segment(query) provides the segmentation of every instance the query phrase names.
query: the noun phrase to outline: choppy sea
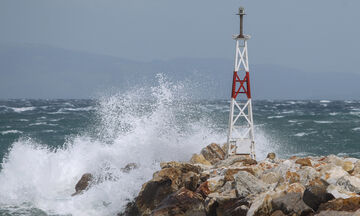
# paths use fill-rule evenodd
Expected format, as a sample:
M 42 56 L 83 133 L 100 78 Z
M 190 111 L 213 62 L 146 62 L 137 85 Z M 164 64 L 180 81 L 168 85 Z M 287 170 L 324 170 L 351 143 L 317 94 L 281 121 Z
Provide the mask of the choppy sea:
M 126 92 L 105 94 L 93 100 L 24 100 L 0 100 L 0 158 L 1 162 L 0 175 L 0 215 L 115 215 L 123 209 L 124 205 L 138 193 L 143 183 L 151 178 L 153 172 L 157 170 L 161 161 L 180 160 L 188 160 L 192 155 L 211 142 L 224 143 L 226 138 L 229 104 L 229 100 L 197 100 L 191 98 L 191 94 L 184 85 L 160 80 L 159 85 L 147 88 L 135 88 Z M 360 101 L 296 100 L 255 100 L 253 102 L 255 128 L 256 150 L 258 159 L 263 159 L 268 152 L 275 152 L 279 157 L 334 154 L 342 156 L 360 157 Z M 100 177 L 110 174 L 116 177 L 98 184 L 83 194 L 71 197 L 76 183 L 82 174 L 90 172 Z M 124 174 L 120 169 L 130 162 L 136 162 L 140 168 Z

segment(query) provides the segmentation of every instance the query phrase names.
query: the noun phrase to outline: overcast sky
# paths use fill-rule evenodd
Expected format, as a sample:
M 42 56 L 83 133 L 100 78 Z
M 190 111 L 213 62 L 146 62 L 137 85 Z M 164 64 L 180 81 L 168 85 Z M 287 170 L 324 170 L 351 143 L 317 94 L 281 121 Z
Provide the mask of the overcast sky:
M 0 43 L 9 44 L 37 43 L 62 48 L 85 51 L 93 53 L 110 55 L 130 59 L 147 61 L 159 59 L 168 59 L 180 57 L 217 57 L 229 59 L 233 59 L 234 51 L 234 42 L 231 38 L 232 33 L 238 33 L 238 20 L 235 14 L 239 5 L 245 6 L 247 14 L 245 22 L 245 32 L 253 36 L 249 43 L 250 63 L 255 64 L 275 64 L 308 71 L 318 72 L 338 72 L 345 71 L 353 73 L 360 73 L 358 65 L 360 45 L 359 41 L 360 35 L 360 0 L 224 0 L 102 0 L 0 0 Z

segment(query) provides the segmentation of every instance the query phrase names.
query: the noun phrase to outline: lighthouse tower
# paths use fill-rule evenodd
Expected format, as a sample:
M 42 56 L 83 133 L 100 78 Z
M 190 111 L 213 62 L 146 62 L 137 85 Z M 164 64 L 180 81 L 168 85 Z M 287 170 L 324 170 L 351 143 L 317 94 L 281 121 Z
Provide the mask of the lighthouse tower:
M 245 14 L 245 9 L 240 6 L 238 14 L 240 18 L 240 34 L 232 36 L 236 43 L 235 62 L 233 75 L 231 99 L 229 119 L 229 124 L 227 142 L 228 146 L 227 153 L 227 157 L 234 155 L 247 155 L 254 159 L 255 159 L 255 152 L 254 131 L 252 107 L 250 84 L 247 41 L 250 39 L 250 35 L 244 35 L 243 30 L 243 18 Z

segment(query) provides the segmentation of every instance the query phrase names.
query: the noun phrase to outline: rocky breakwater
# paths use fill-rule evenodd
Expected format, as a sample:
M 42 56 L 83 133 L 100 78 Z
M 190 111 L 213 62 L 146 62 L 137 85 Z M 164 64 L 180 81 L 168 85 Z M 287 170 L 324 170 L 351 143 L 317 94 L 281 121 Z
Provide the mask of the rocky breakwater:
M 196 216 L 258 216 L 262 215 L 277 216 L 289 215 L 293 216 L 308 215 L 330 216 L 335 215 L 360 215 L 360 160 L 353 158 L 342 158 L 332 155 L 325 157 L 308 157 L 304 158 L 292 157 L 288 159 L 277 159 L 274 153 L 269 153 L 267 158 L 262 161 L 256 161 L 244 156 L 233 156 L 226 159 L 223 148 L 216 144 L 211 144 L 203 149 L 200 154 L 195 154 L 189 162 L 173 162 L 161 163 L 161 170 L 155 173 L 152 179 L 144 184 L 139 194 L 134 201 L 128 204 L 126 210 L 118 215 L 125 216 L 168 216 L 172 215 L 179 216 L 183 215 Z
M 269 153 L 267 158 L 261 161 L 256 161 L 244 156 L 233 156 L 226 159 L 224 149 L 215 143 L 203 148 L 200 154 L 193 155 L 189 162 L 167 162 L 161 163 L 161 170 L 155 173 L 150 181 L 146 182 L 133 202 L 128 203 L 125 210 L 117 215 L 120 216 L 222 216 L 263 215 L 278 216 L 289 215 L 293 216 L 308 215 L 330 216 L 335 215 L 360 215 L 360 160 L 353 158 L 343 158 L 332 155 L 324 157 L 309 157 L 303 158 L 293 157 L 286 159 L 277 159 L 274 153 Z

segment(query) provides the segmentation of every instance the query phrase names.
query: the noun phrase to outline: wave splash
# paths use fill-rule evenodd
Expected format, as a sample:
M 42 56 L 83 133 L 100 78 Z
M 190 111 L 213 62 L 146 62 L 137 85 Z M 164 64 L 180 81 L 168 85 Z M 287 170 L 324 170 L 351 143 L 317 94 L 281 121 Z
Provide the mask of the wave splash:
M 0 172 L 0 210 L 7 211 L 15 206 L 32 211 L 36 208 L 49 214 L 66 215 L 114 215 L 120 211 L 128 201 L 136 196 L 144 182 L 151 178 L 154 171 L 158 170 L 160 161 L 179 160 L 188 160 L 193 152 L 197 152 L 211 142 L 224 142 L 225 134 L 214 131 L 209 119 L 193 118 L 197 113 L 188 113 L 187 108 L 190 102 L 184 96 L 187 90 L 186 86 L 180 83 L 171 83 L 159 75 L 159 85 L 149 88 L 145 87 L 123 93 L 119 93 L 102 97 L 98 101 L 96 126 L 87 133 L 70 138 L 60 149 L 50 149 L 47 145 L 43 145 L 30 138 L 22 138 L 13 144 L 2 164 L 2 168 Z M 73 197 L 69 196 L 74 192 L 74 186 L 83 174 L 89 172 L 101 178 L 108 174 L 113 177 L 94 186 L 84 193 Z M 139 167 L 127 174 L 120 170 L 129 163 L 137 163 Z

